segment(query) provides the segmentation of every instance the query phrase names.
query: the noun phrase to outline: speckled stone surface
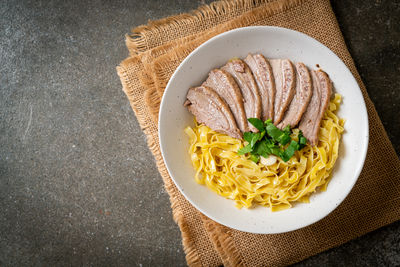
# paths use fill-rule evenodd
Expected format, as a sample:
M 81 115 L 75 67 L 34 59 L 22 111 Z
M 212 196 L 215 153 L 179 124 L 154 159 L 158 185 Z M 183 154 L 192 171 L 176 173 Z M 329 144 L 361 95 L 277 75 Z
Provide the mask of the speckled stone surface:
M 185 260 L 178 228 L 172 219 L 169 201 L 143 135 L 121 87 L 115 68 L 127 55 L 123 37 L 133 26 L 143 24 L 149 19 L 154 19 L 194 9 L 204 1 L 82 1 L 21 1 L 3 0 L 0 5 L 0 225 L 0 266 L 116 265 L 131 266 L 185 266 Z M 400 154 L 400 14 L 400 1 L 342 1 L 332 2 L 347 43 L 395 149 Z M 400 265 L 400 223 L 398 222 L 301 262 L 298 266 L 376 265 L 389 266 Z

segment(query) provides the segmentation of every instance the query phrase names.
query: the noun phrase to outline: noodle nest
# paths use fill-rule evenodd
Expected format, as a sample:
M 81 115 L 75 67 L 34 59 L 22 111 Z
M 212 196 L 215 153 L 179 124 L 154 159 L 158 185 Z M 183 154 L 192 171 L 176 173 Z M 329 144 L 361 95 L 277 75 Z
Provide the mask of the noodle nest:
M 249 208 L 256 204 L 269 207 L 272 212 L 292 207 L 292 203 L 297 201 L 308 203 L 310 195 L 317 190 L 325 191 L 331 177 L 331 173 L 338 156 L 338 150 L 341 136 L 344 130 L 344 120 L 338 118 L 336 114 L 341 102 L 340 94 L 335 94 L 328 107 L 321 122 L 319 133 L 319 141 L 316 146 L 306 145 L 301 151 L 296 151 L 294 156 L 289 161 L 285 162 L 278 157 L 276 162 L 270 166 L 266 166 L 260 163 L 256 164 L 245 155 L 238 155 L 237 151 L 244 146 L 244 141 L 223 134 L 215 132 L 206 126 L 196 123 L 195 127 L 186 127 L 184 131 L 189 136 L 190 142 L 189 154 L 196 172 L 195 179 L 198 184 L 206 185 L 209 189 L 226 198 L 234 200 L 238 208 L 244 207 Z M 296 141 L 299 129 L 293 129 L 292 138 Z

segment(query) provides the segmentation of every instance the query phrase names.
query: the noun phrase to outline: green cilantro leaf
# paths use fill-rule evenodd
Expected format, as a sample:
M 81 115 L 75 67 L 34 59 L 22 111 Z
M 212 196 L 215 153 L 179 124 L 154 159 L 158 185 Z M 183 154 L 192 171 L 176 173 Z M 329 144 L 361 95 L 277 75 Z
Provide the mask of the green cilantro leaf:
M 287 133 L 289 136 L 292 132 L 290 126 L 291 125 L 287 125 L 283 130 L 283 132 Z
M 259 141 L 260 140 L 265 136 L 266 132 L 267 131 L 263 130 L 260 135 Z
M 255 133 L 255 135 L 254 133 L 250 142 L 251 149 L 252 148 L 254 148 L 254 144 L 255 145 L 258 140 L 259 142 L 260 134 L 261 133 Z
M 307 143 L 307 140 L 303 135 L 302 131 L 300 130 L 298 135 L 299 145 L 299 150 L 303 148 Z
M 271 123 L 267 123 L 266 130 L 269 136 L 271 136 L 275 141 L 281 143 L 279 144 L 284 145 L 290 142 L 291 139 L 289 134 L 286 132 L 282 131 L 275 126 L 275 125 Z
M 243 135 L 243 139 L 249 143 L 246 146 L 238 150 L 239 155 L 250 153 L 250 158 L 253 162 L 258 163 L 260 159 L 260 156 L 267 157 L 272 154 L 279 157 L 286 162 L 295 154 L 295 151 L 302 149 L 307 144 L 307 140 L 299 130 L 298 138 L 298 142 L 291 139 L 292 130 L 288 124 L 282 131 L 273 124 L 271 119 L 269 119 L 264 122 L 256 118 L 249 118 L 248 121 L 260 131 L 256 133 L 250 132 L 245 132 Z M 284 146 L 289 143 L 285 150 Z
M 239 155 L 243 155 L 252 151 L 252 146 L 251 148 L 250 144 L 249 144 L 244 147 L 239 149 L 238 152 Z
M 244 132 L 243 137 L 243 139 L 249 143 L 250 143 L 253 137 L 254 133 L 250 132 Z
M 255 154 L 260 155 L 264 157 L 266 157 L 270 154 L 271 154 L 270 150 L 268 146 L 268 144 L 266 140 L 261 140 L 261 141 L 257 143 L 257 144 L 254 148 L 252 154 Z
M 256 163 L 258 163 L 258 162 L 260 158 L 260 157 L 261 156 L 257 155 L 252 154 L 250 157 L 250 161 L 251 160 Z
M 264 124 L 260 119 L 256 118 L 248 118 L 248 121 L 256 128 L 261 132 L 264 131 Z
M 292 140 L 290 144 L 285 150 L 282 154 L 281 158 L 282 158 L 283 161 L 287 162 L 294 154 L 296 150 L 299 150 L 299 145 L 296 141 Z

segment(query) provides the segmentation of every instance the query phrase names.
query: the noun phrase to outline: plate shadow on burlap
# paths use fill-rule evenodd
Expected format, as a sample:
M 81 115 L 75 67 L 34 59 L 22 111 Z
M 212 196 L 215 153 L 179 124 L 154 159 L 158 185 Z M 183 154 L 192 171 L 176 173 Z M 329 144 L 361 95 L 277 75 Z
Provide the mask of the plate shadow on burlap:
M 149 148 L 152 152 L 170 198 L 174 219 L 180 228 L 187 262 L 190 266 L 217 266 L 223 264 L 227 266 L 280 266 L 294 263 L 333 247 L 338 246 L 350 240 L 400 219 L 400 162 L 391 144 L 346 46 L 333 11 L 328 0 L 241 0 L 215 2 L 189 13 L 166 18 L 133 29 L 131 34 L 127 35 L 126 42 L 130 55 L 117 68 L 123 87 L 141 127 L 146 135 Z M 218 34 L 232 29 L 254 25 L 270 25 L 284 27 L 302 32 L 316 39 L 328 47 L 341 58 L 355 77 L 362 91 L 368 110 L 370 134 L 369 148 L 364 167 L 358 180 L 350 194 L 337 209 L 320 221 L 302 229 L 282 234 L 264 235 L 241 232 L 218 224 L 200 213 L 186 200 L 173 183 L 164 164 L 160 151 L 157 126 L 160 101 L 169 79 L 178 66 L 188 54 L 205 41 Z

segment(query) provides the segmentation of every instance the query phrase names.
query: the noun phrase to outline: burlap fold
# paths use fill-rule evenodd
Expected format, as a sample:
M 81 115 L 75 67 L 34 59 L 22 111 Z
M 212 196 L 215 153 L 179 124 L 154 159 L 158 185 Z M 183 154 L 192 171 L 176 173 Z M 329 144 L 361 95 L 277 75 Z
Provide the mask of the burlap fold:
M 328 0 L 243 0 L 216 2 L 190 13 L 167 18 L 133 29 L 126 42 L 131 56 L 122 62 L 117 69 L 125 92 L 141 126 L 147 137 L 149 147 L 154 156 L 171 201 L 174 219 L 181 229 L 184 249 L 186 254 L 187 263 L 192 266 L 217 266 L 223 264 L 227 266 L 279 266 L 294 263 L 325 250 L 341 244 L 380 227 L 400 219 L 400 162 L 390 142 L 347 49 L 335 17 Z M 180 194 L 168 174 L 160 152 L 157 131 L 158 110 L 162 94 L 169 79 L 176 68 L 187 55 L 203 42 L 220 33 L 236 28 L 252 25 L 271 25 L 289 28 L 305 33 L 323 43 L 339 56 L 350 69 L 360 86 L 367 105 L 370 130 L 370 140 L 368 152 L 364 167 L 357 183 L 347 198 L 337 209 L 324 219 L 303 229 L 282 234 L 264 235 L 245 233 L 222 226 L 201 214 Z

